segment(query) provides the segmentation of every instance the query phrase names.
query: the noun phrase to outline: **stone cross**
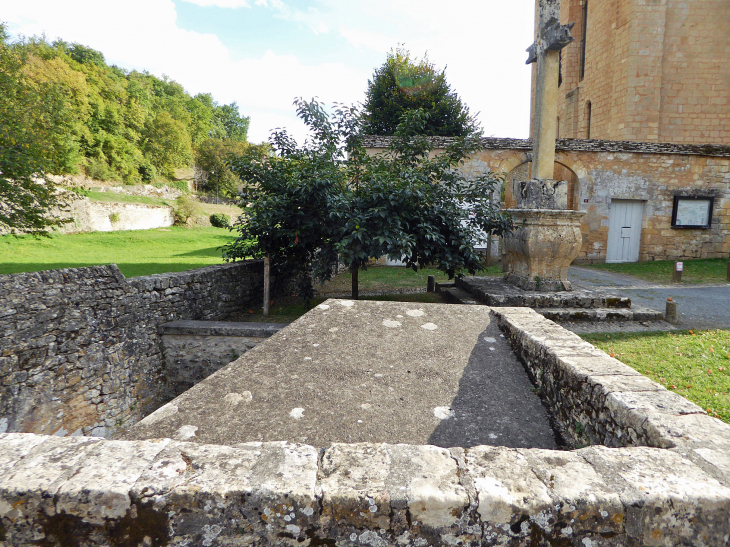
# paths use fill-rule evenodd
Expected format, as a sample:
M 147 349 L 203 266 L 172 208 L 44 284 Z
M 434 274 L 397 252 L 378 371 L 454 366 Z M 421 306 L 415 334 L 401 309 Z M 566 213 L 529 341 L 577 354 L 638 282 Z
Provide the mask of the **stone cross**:
M 557 135 L 557 111 L 560 50 L 573 41 L 570 32 L 575 23 L 560 25 L 560 0 L 539 0 L 539 23 L 536 41 L 527 49 L 529 56 L 526 64 L 537 63 L 537 70 L 533 134 L 532 179 L 552 179 L 554 174 L 555 142 Z

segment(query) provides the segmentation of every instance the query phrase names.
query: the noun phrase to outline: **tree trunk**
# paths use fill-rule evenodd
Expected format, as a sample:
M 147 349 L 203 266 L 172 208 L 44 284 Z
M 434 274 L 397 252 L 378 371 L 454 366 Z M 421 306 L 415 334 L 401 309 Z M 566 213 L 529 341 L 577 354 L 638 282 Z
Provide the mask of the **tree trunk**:
M 359 267 L 351 267 L 352 281 L 352 299 L 357 300 L 359 299 L 358 288 L 358 281 Z
M 264 259 L 264 286 L 263 290 L 264 294 L 263 311 L 263 316 L 268 318 L 270 310 L 270 257 L 267 255 Z

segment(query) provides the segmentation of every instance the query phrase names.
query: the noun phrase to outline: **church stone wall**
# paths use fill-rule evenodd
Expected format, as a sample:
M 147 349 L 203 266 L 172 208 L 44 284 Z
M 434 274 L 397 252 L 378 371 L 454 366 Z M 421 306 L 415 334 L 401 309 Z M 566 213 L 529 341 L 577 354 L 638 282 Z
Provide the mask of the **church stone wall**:
M 560 138 L 591 138 L 629 141 L 662 142 L 682 144 L 705 143 L 730 144 L 730 43 L 726 38 L 730 20 L 730 4 L 725 0 L 663 0 L 659 1 L 625 0 L 610 2 L 595 0 L 563 0 L 561 7 L 561 23 L 576 22 L 573 32 L 575 40 L 562 52 L 562 85 L 559 91 Z M 580 73 L 584 7 L 588 1 L 587 37 L 585 48 L 585 71 L 582 80 Z M 590 136 L 587 105 L 590 101 Z
M 667 143 L 652 143 L 574 139 L 559 139 L 556 144 L 556 165 L 575 174 L 572 209 L 586 212 L 581 225 L 583 242 L 578 261 L 601 262 L 606 260 L 611 200 L 637 200 L 645 203 L 639 261 L 702 258 L 726 258 L 730 252 L 730 146 L 712 145 L 678 145 Z M 526 163 L 531 161 L 531 140 L 488 138 L 483 140 L 483 149 L 470 157 L 460 168 L 467 174 L 476 176 L 487 171 L 504 174 L 510 182 L 513 173 L 527 173 Z M 714 202 L 711 227 L 707 229 L 678 229 L 670 227 L 675 195 L 713 197 Z M 367 142 L 372 152 L 388 145 L 388 137 L 369 137 Z M 511 183 L 505 187 L 505 207 L 516 207 Z M 448 140 L 436 139 L 435 145 L 443 148 Z

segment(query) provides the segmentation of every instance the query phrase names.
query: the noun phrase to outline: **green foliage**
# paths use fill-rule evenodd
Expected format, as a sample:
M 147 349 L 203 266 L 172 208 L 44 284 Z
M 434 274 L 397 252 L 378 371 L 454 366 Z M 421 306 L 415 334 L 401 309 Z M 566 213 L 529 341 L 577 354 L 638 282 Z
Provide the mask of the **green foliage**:
M 319 103 L 296 100 L 297 112 L 310 129 L 313 139 L 300 146 L 284 131 L 276 131 L 270 139 L 277 156 L 265 158 L 245 156 L 232 164 L 232 168 L 247 184 L 240 202 L 245 212 L 235 225 L 241 236 L 223 250 L 227 259 L 269 255 L 275 263 L 292 271 L 305 270 L 317 280 L 325 281 L 331 278 L 333 265 L 338 258 L 355 274 L 372 257 L 388 256 L 403 259 L 414 271 L 431 263 L 452 277 L 466 271 L 473 273 L 480 265 L 480 255 L 473 249 L 481 230 L 501 235 L 511 227 L 510 219 L 499 213 L 497 201 L 489 199 L 499 179 L 492 172 L 468 181 L 456 168 L 471 153 L 479 149 L 479 135 L 476 131 L 454 141 L 445 152 L 430 158 L 430 139 L 421 135 L 431 116 L 422 110 L 405 112 L 389 154 L 369 156 L 361 144 L 361 116 L 355 108 L 337 107 L 331 119 Z M 357 277 L 353 274 L 353 297 L 357 297 Z
M 112 224 L 118 223 L 120 219 L 120 215 L 118 212 L 114 212 L 109 214 L 109 219 Z
M 187 225 L 188 221 L 196 216 L 198 209 L 198 204 L 194 199 L 187 194 L 183 194 L 176 199 L 176 203 L 174 208 L 176 220 L 174 221 L 178 225 Z
M 268 144 L 255 145 L 230 139 L 222 139 L 213 138 L 203 141 L 197 148 L 195 154 L 195 162 L 198 172 L 199 186 L 211 192 L 217 192 L 222 196 L 229 198 L 236 198 L 242 181 L 229 169 L 229 163 L 245 155 L 249 157 L 257 156 L 263 158 L 269 154 L 271 149 Z
M 64 117 L 57 117 L 58 129 L 47 128 L 55 134 L 51 171 L 55 174 L 74 173 L 82 169 L 93 179 L 121 181 L 132 184 L 153 182 L 160 177 L 171 177 L 175 169 L 189 166 L 193 160 L 193 149 L 211 137 L 244 142 L 250 118 L 240 115 L 236 103 L 218 105 L 208 93 L 192 97 L 177 83 L 165 77 L 161 79 L 145 72 L 127 72 L 117 67 L 107 65 L 102 53 L 84 45 L 57 40 L 51 44 L 41 37 L 9 43 L 6 28 L 0 25 L 0 43 L 5 48 L 2 63 L 6 64 L 9 57 L 17 60 L 16 72 L 23 75 L 24 85 L 38 96 L 54 95 L 51 104 L 55 110 L 63 109 Z M 6 103 L 18 101 L 13 107 L 18 112 L 31 105 L 12 94 L 4 98 Z M 34 104 L 47 110 L 51 107 L 38 101 Z M 48 114 L 34 113 L 35 118 Z
M 222 228 L 230 228 L 231 220 L 229 215 L 222 213 L 216 213 L 211 215 L 209 219 L 212 226 Z
M 157 114 L 145 127 L 142 149 L 158 171 L 169 177 L 174 176 L 174 171 L 177 167 L 189 164 L 193 158 L 192 143 L 183 123 L 175 119 L 165 110 Z
M 369 82 L 364 109 L 365 119 L 363 130 L 366 134 L 379 135 L 394 135 L 402 117 L 405 112 L 421 109 L 429 115 L 422 129 L 424 135 L 466 137 L 476 129 L 475 121 L 470 117 L 468 108 L 462 104 L 461 100 L 446 82 L 444 71 L 439 72 L 425 55 L 422 61 L 412 57 L 406 49 L 398 48 L 388 54 L 386 62 L 374 72 L 373 77 Z
M 52 83 L 37 84 L 28 78 L 24 71 L 26 60 L 22 52 L 5 45 L 3 40 L 0 44 L 0 142 L 0 227 L 6 228 L 37 235 L 47 233 L 48 229 L 66 222 L 47 214 L 55 207 L 65 207 L 71 195 L 56 193 L 55 184 L 46 176 L 60 168 L 68 157 L 70 144 L 67 134 L 72 116 L 68 110 L 63 89 Z M 0 25 L 4 37 L 6 33 L 4 26 Z

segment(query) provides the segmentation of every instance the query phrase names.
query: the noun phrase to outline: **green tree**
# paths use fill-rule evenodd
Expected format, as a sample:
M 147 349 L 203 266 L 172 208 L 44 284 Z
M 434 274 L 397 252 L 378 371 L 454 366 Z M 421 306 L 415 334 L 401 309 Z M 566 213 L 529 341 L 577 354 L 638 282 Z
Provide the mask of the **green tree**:
M 214 125 L 222 129 L 225 133 L 224 137 L 232 140 L 246 142 L 250 118 L 240 115 L 236 101 L 228 105 L 216 105 L 214 112 Z
M 496 200 L 489 199 L 500 179 L 491 173 L 467 180 L 458 169 L 460 162 L 480 147 L 480 134 L 474 130 L 466 137 L 455 138 L 445 152 L 431 157 L 431 140 L 422 134 L 430 115 L 422 110 L 407 112 L 399 125 L 389 154 L 369 156 L 362 145 L 361 118 L 357 109 L 338 107 L 331 118 L 318 102 L 297 100 L 298 116 L 308 125 L 312 138 L 301 147 L 283 131 L 274 132 L 270 140 L 277 156 L 264 160 L 245 157 L 233 164 L 233 170 L 249 184 L 241 200 L 244 213 L 235 225 L 240 234 L 237 240 L 224 248 L 224 257 L 230 259 L 269 255 L 283 267 L 306 271 L 319 281 L 329 279 L 338 256 L 353 273 L 353 299 L 358 297 L 358 271 L 367 267 L 368 259 L 385 255 L 405 260 L 407 266 L 416 269 L 432 263 L 451 277 L 476 270 L 481 262 L 473 247 L 482 232 L 503 234 L 511 227 L 510 219 L 499 212 Z
M 429 115 L 423 129 L 423 134 L 434 136 L 451 136 L 466 137 L 475 130 L 476 125 L 467 108 L 446 81 L 445 71 L 439 72 L 425 55 L 421 60 L 411 57 L 410 52 L 402 48 L 390 51 L 384 64 L 376 70 L 368 84 L 364 109 L 364 133 L 375 135 L 394 135 L 404 112 L 421 109 Z
M 22 51 L 6 45 L 4 38 L 0 43 L 0 137 L 0 227 L 34 235 L 47 234 L 48 229 L 67 222 L 53 215 L 53 210 L 66 204 L 71 195 L 58 193 L 55 186 L 46 175 L 62 170 L 64 160 L 67 156 L 69 143 L 67 136 L 71 116 L 67 109 L 63 90 L 49 83 L 39 84 L 29 80 L 24 72 L 27 60 Z M 7 37 L 4 25 L 0 24 L 0 36 Z
M 146 125 L 143 139 L 142 148 L 154 166 L 166 176 L 172 177 L 176 168 L 183 167 L 190 164 L 193 158 L 193 153 L 191 139 L 183 123 L 173 117 L 166 111 L 161 111 Z
M 197 169 L 201 174 L 201 178 L 206 190 L 215 191 L 226 198 L 235 198 L 242 183 L 239 178 L 230 170 L 230 162 L 245 155 L 250 159 L 257 157 L 262 159 L 269 154 L 270 148 L 266 143 L 257 145 L 229 139 L 211 138 L 203 141 L 195 150 L 195 162 Z

